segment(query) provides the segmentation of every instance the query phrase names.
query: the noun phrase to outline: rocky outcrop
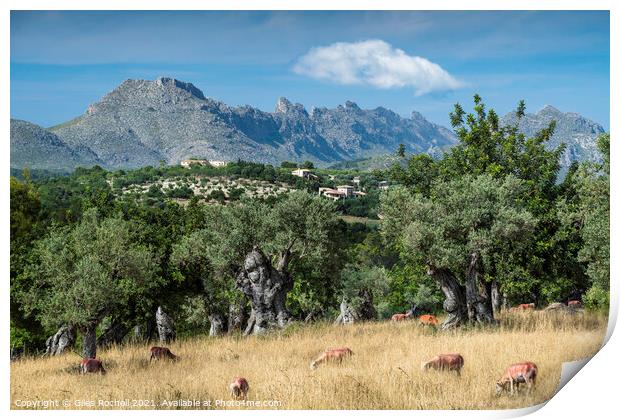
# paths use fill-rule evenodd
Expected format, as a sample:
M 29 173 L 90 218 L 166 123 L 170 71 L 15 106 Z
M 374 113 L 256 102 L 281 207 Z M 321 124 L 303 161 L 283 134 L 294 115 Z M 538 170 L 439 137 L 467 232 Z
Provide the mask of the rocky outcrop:
M 161 306 L 159 306 L 156 312 L 156 322 L 159 339 L 161 343 L 170 343 L 176 339 L 176 332 L 173 320 L 169 315 L 164 312 Z
M 46 341 L 46 348 L 45 355 L 53 356 L 61 354 L 67 350 L 75 344 L 76 336 L 76 329 L 73 327 L 63 326 L 53 335 L 49 337 Z

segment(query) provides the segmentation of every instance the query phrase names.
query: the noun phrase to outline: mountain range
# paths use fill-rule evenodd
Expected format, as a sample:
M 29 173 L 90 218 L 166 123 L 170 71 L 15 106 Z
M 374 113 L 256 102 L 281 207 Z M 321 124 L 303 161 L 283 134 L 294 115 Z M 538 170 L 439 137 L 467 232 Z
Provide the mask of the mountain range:
M 83 115 L 62 124 L 46 129 L 25 121 L 11 119 L 11 167 L 65 171 L 81 166 L 99 165 L 111 169 L 126 169 L 158 164 L 162 161 L 168 164 L 178 164 L 181 160 L 192 157 L 231 161 L 239 159 L 277 164 L 285 160 L 296 161 L 310 160 L 319 166 L 327 166 L 338 162 L 368 158 L 393 153 L 402 142 L 408 152 L 438 155 L 458 142 L 455 134 L 450 129 L 431 123 L 415 110 L 407 119 L 386 108 L 362 109 L 351 101 L 332 109 L 323 107 L 307 110 L 301 105 L 280 97 L 273 112 L 266 112 L 250 106 L 232 107 L 222 102 L 207 97 L 193 84 L 165 77 L 154 80 L 127 80 L 88 108 Z M 565 162 L 590 158 L 596 155 L 595 138 L 604 131 L 600 125 L 572 113 L 563 113 L 552 107 L 547 107 L 535 114 L 528 114 L 521 120 L 521 130 L 529 136 L 554 118 L 559 124 L 551 143 L 565 142 L 568 146 Z M 515 114 L 508 114 L 502 121 L 509 123 Z

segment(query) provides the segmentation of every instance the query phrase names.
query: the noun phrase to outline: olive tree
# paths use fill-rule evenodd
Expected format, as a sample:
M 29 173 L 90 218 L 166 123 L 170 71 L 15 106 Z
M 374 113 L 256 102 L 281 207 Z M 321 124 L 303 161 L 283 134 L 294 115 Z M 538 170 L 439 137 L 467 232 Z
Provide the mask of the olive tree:
M 445 295 L 444 308 L 449 314 L 442 328 L 451 328 L 466 322 L 494 323 L 492 297 L 498 282 L 488 282 L 485 276 L 485 266 L 491 266 L 498 259 L 509 260 L 528 244 L 536 223 L 535 218 L 527 211 L 519 198 L 522 193 L 523 182 L 510 175 L 499 181 L 486 174 L 478 176 L 466 176 L 452 181 L 436 181 L 433 185 L 429 198 L 402 188 L 394 188 L 382 197 L 381 212 L 384 218 L 382 229 L 385 236 L 397 245 L 403 255 L 426 265 L 428 274 L 436 281 Z
M 157 260 L 148 246 L 138 244 L 135 240 L 135 230 L 131 223 L 116 217 L 100 219 L 95 210 L 89 210 L 84 214 L 81 222 L 72 228 L 68 227 L 52 229 L 46 237 L 36 242 L 33 251 L 33 264 L 30 269 L 32 281 L 31 287 L 19 295 L 26 311 L 36 312 L 42 324 L 50 328 L 57 328 L 62 325 L 74 326 L 81 332 L 83 339 L 83 357 L 96 357 L 96 329 L 103 319 L 126 305 L 128 301 L 143 294 L 159 284 Z
M 190 236 L 193 245 L 177 249 L 177 261 L 194 262 L 202 261 L 203 267 L 210 266 L 209 271 L 201 273 L 204 279 L 210 278 L 210 284 L 204 289 L 211 295 L 218 293 L 217 289 L 225 286 L 227 279 L 234 282 L 235 287 L 249 299 L 252 309 L 246 332 L 258 334 L 270 329 L 285 326 L 291 318 L 286 306 L 286 299 L 294 284 L 291 267 L 300 261 L 311 262 L 319 271 L 334 253 L 334 230 L 337 220 L 333 202 L 306 192 L 294 191 L 271 206 L 257 200 L 246 200 L 226 206 L 213 206 L 205 218 L 207 225 Z

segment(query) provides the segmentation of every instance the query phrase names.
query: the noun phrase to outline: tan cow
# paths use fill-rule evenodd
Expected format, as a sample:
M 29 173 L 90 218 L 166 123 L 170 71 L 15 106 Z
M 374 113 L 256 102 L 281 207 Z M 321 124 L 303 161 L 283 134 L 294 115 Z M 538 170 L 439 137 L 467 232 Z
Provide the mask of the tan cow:
M 347 358 L 353 355 L 352 350 L 346 347 L 339 348 L 333 348 L 327 349 L 318 356 L 318 358 L 313 361 L 310 366 L 312 369 L 316 369 L 320 364 L 327 362 L 337 362 L 341 363 L 343 359 Z
M 81 374 L 94 373 L 99 373 L 105 376 L 106 372 L 101 361 L 94 358 L 84 358 L 80 363 L 80 368 Z
M 179 359 L 178 356 L 174 355 L 170 350 L 170 349 L 166 347 L 161 347 L 155 346 L 150 349 L 151 356 L 150 357 L 150 361 L 154 360 L 152 359 L 159 360 L 175 360 Z
M 517 308 L 521 310 L 531 310 L 535 309 L 535 303 L 529 303 L 527 304 L 519 304 Z
M 514 394 L 515 388 L 518 392 L 518 387 L 523 383 L 527 385 L 528 393 L 531 392 L 531 388 L 535 386 L 538 369 L 535 363 L 531 362 L 520 362 L 507 367 L 503 376 L 496 384 L 496 395 L 500 395 L 509 388 L 510 390 L 510 395 Z
M 246 399 L 249 390 L 249 386 L 248 382 L 245 378 L 241 377 L 235 377 L 229 386 L 230 391 L 232 396 L 237 399 L 240 398 Z
M 394 322 L 404 321 L 410 317 L 410 313 L 409 312 L 407 313 L 397 313 L 392 316 L 391 319 Z
M 431 368 L 438 370 L 445 371 L 443 370 L 451 371 L 455 371 L 459 377 L 460 375 L 460 371 L 464 365 L 464 361 L 463 357 L 459 354 L 454 353 L 452 354 L 441 354 L 436 356 L 432 359 L 426 362 L 422 363 L 421 367 L 423 370 L 427 370 Z

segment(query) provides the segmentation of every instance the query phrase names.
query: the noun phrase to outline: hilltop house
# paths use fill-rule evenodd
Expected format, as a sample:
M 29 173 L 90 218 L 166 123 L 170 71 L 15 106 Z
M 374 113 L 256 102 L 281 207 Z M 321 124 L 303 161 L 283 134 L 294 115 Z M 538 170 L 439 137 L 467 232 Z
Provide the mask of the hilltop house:
M 211 166 L 216 167 L 222 167 L 227 166 L 229 162 L 226 161 L 210 160 L 208 162 Z
M 346 193 L 338 190 L 337 189 L 327 188 L 323 187 L 319 188 L 319 195 L 322 196 L 333 199 L 333 200 L 344 199 L 346 198 Z
M 185 159 L 180 162 L 181 167 L 190 168 L 191 165 L 201 165 L 203 166 L 208 164 L 208 160 L 196 159 Z
M 300 177 L 305 179 L 318 178 L 314 173 L 313 175 L 312 170 L 299 168 L 291 172 L 292 175 Z
M 351 197 L 357 197 L 364 196 L 367 194 L 360 191 L 355 191 L 353 187 L 348 185 L 342 185 L 335 188 L 336 189 L 323 187 L 319 188 L 319 195 L 322 196 L 333 199 L 333 200 L 344 199 Z
M 389 182 L 387 181 L 380 181 L 378 184 L 378 188 L 381 190 L 388 190 L 389 188 Z
M 191 165 L 202 165 L 200 166 L 210 165 L 214 167 L 222 167 L 226 166 L 229 162 L 225 161 L 210 160 L 198 159 L 185 159 L 180 162 L 180 165 L 186 168 L 190 168 Z

